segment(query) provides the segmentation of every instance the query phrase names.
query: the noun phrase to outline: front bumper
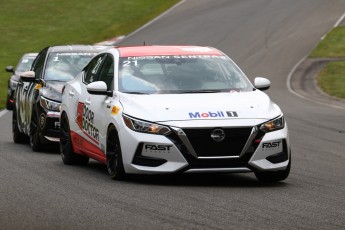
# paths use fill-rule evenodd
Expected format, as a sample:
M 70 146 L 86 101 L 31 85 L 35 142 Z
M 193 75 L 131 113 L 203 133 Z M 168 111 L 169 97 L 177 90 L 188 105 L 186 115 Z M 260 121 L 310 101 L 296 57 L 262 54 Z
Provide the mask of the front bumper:
M 59 135 L 60 121 L 59 123 L 60 112 L 50 111 L 42 111 L 39 115 L 39 121 L 38 121 L 40 128 L 40 139 L 43 144 L 48 144 L 52 142 L 59 142 Z
M 225 139 L 223 143 L 217 143 L 211 139 L 209 133 L 217 127 L 197 128 L 198 129 L 174 128 L 173 132 L 167 136 L 142 133 L 135 132 L 125 127 L 119 133 L 123 157 L 124 166 L 127 173 L 145 174 L 176 173 L 243 172 L 284 170 L 288 165 L 290 158 L 290 151 L 287 125 L 283 129 L 267 133 L 260 131 L 257 126 L 247 127 L 222 127 L 229 138 Z

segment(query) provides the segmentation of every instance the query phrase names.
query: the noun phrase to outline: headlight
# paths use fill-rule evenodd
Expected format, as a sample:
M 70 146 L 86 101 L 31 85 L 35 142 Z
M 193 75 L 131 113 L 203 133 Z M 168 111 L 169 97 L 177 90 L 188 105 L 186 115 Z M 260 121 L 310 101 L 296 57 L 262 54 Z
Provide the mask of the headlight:
M 40 104 L 43 108 L 48 110 L 59 111 L 59 108 L 60 106 L 62 104 L 54 101 L 52 101 L 41 96 L 40 100 Z
M 14 90 L 16 89 L 18 82 L 11 79 L 10 78 L 9 84 L 11 89 Z
M 283 115 L 282 115 L 278 117 L 265 123 L 260 126 L 260 130 L 264 132 L 268 132 L 275 131 L 281 129 L 283 129 L 285 125 L 285 123 Z
M 123 115 L 124 122 L 128 128 L 129 128 L 135 131 L 140 132 L 155 134 L 164 135 L 168 135 L 171 131 L 168 127 L 153 123 L 132 118 L 125 115 Z

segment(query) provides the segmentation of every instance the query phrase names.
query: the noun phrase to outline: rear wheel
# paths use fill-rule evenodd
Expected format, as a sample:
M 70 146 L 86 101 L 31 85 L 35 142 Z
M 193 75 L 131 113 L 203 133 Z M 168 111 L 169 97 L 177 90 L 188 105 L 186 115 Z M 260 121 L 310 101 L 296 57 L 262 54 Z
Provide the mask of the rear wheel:
M 60 143 L 59 141 L 60 148 L 60 152 L 62 159 L 63 163 L 67 165 L 85 165 L 89 162 L 89 158 L 85 156 L 77 154 L 74 153 L 73 148 L 70 132 L 70 128 L 68 118 L 65 112 L 61 115 L 60 128 Z
M 34 110 L 33 113 L 31 117 L 30 128 L 30 136 L 29 134 L 30 140 L 30 144 L 33 151 L 38 152 L 42 150 L 42 145 L 40 141 L 40 127 L 38 123 L 38 115 Z
M 24 143 L 28 141 L 28 136 L 27 136 L 19 131 L 18 123 L 17 118 L 17 114 L 15 108 L 13 109 L 12 120 L 12 135 L 14 143 Z
M 123 164 L 122 157 L 121 148 L 119 139 L 118 134 L 115 127 L 111 126 L 108 131 L 107 136 L 107 147 L 106 153 L 107 163 L 107 169 L 111 179 L 116 180 L 121 180 L 125 179 L 126 175 Z
M 289 163 L 285 170 L 276 171 L 260 172 L 255 172 L 255 175 L 260 182 L 267 183 L 273 183 L 285 180 L 288 176 L 290 171 L 291 165 L 291 157 Z

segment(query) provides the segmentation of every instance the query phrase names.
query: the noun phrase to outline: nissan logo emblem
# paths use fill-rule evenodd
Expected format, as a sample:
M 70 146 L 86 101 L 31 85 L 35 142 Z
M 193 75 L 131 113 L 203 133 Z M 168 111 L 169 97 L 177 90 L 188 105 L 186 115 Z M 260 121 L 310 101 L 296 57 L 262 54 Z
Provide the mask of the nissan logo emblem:
M 211 132 L 211 137 L 214 141 L 219 142 L 223 141 L 225 139 L 226 135 L 224 131 L 225 130 L 219 129 L 214 129 L 212 133 Z

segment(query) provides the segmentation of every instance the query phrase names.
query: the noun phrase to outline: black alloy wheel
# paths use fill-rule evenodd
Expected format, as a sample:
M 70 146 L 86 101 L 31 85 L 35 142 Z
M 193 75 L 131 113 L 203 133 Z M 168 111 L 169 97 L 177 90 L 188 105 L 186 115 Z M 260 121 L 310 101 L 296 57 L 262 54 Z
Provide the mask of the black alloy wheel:
M 73 146 L 70 133 L 70 128 L 68 118 L 66 114 L 67 113 L 62 113 L 60 121 L 60 140 L 59 144 L 60 148 L 60 152 L 62 159 L 63 163 L 67 165 L 85 165 L 89 162 L 89 158 L 85 156 L 77 154 L 75 154 L 73 150 Z
M 30 136 L 29 134 L 30 140 L 30 144 L 33 151 L 38 152 L 42 150 L 42 145 L 40 141 L 40 130 L 41 132 L 38 122 L 38 115 L 34 110 L 31 117 L 30 128 Z
M 111 179 L 116 180 L 122 180 L 126 178 L 126 174 L 124 168 L 122 158 L 121 148 L 119 139 L 118 134 L 115 127 L 111 126 L 108 130 L 107 137 L 106 151 L 107 165 L 107 169 Z

